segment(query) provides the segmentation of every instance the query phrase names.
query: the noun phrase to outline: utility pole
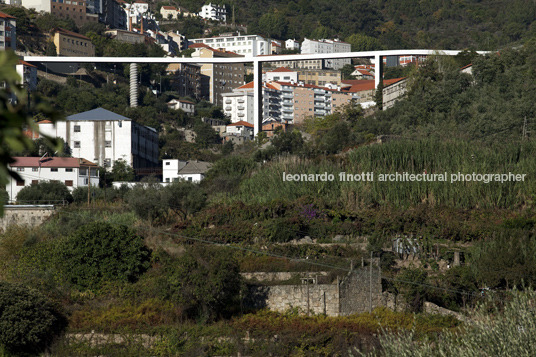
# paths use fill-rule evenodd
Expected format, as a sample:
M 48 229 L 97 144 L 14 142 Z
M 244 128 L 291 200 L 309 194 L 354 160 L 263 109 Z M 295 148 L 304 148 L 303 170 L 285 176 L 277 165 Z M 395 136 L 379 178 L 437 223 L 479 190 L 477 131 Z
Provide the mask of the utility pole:
M 370 256 L 369 271 L 369 311 L 371 314 L 372 310 L 372 265 L 373 253 L 372 251 Z

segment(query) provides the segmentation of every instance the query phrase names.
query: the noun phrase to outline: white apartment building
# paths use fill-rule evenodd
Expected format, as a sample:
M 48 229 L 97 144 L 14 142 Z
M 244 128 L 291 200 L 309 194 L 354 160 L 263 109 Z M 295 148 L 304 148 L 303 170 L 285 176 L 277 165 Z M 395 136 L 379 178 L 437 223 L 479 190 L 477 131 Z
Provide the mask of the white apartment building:
M 236 88 L 233 92 L 227 93 L 222 94 L 224 105 L 223 104 L 224 114 L 230 117 L 232 123 L 243 121 L 253 124 L 254 120 L 254 95 L 253 90 L 245 91 L 240 89 L 243 87 Z
M 327 39 L 315 40 L 305 39 L 302 44 L 301 51 L 302 54 L 309 54 L 332 53 L 338 53 L 351 52 L 351 44 L 341 41 L 337 39 Z M 347 64 L 351 64 L 351 59 L 332 59 L 324 60 L 324 68 L 340 69 Z
M 14 52 L 16 49 L 16 18 L 7 14 L 0 12 L 0 50 L 12 49 Z
M 6 186 L 10 202 L 15 201 L 18 194 L 23 188 L 32 185 L 45 181 L 58 181 L 65 184 L 71 192 L 76 188 L 82 186 L 88 187 L 88 182 L 93 186 L 99 186 L 99 174 L 97 165 L 84 159 L 80 158 L 50 157 L 14 157 L 15 162 L 8 165 L 9 170 L 16 172 L 20 177 L 20 181 L 9 176 L 9 180 Z
M 98 108 L 90 111 L 68 116 L 65 121 L 60 121 L 55 124 L 48 121 L 39 122 L 39 129 L 42 134 L 63 139 L 70 146 L 73 156 L 88 158 L 102 167 L 111 168 L 116 160 L 123 160 L 135 169 L 154 167 L 158 165 L 158 135 L 155 129 L 138 124 L 130 119 L 102 108 Z
M 294 39 L 289 39 L 285 41 L 285 48 L 289 50 L 300 50 L 300 43 Z
M 298 73 L 297 71 L 293 71 L 288 68 L 284 67 L 280 67 L 273 70 L 267 72 L 263 74 L 263 79 L 265 82 L 280 81 L 290 82 L 292 81 L 297 82 L 298 80 Z
M 221 6 L 210 3 L 208 5 L 204 5 L 202 8 L 201 12 L 199 13 L 199 17 L 210 20 L 226 22 L 226 14 L 227 12 L 225 6 Z
M 211 163 L 202 161 L 182 161 L 174 159 L 170 159 L 168 160 L 163 160 L 162 166 L 163 168 L 163 182 L 170 183 L 179 180 L 189 181 L 194 183 L 198 183 L 204 179 L 206 173 L 212 165 Z
M 239 35 L 235 36 L 226 36 L 194 39 L 190 40 L 190 43 L 195 44 L 205 44 L 215 49 L 229 51 L 246 57 L 250 56 L 271 55 L 271 40 L 264 39 L 263 37 L 256 35 Z

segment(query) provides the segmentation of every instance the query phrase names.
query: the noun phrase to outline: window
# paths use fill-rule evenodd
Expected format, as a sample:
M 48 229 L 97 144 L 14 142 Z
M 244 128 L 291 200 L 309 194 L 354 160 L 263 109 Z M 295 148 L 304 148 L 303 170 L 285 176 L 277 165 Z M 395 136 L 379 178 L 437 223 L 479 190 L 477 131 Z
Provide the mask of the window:
M 37 172 L 39 169 L 36 167 L 32 168 L 32 170 L 33 172 Z
M 80 125 L 74 125 L 74 132 L 80 132 Z
M 166 166 L 170 165 L 170 162 L 166 162 L 165 164 Z
M 73 185 L 73 181 L 71 180 L 65 180 L 65 186 L 70 187 L 74 186 Z
M 67 168 L 66 167 L 65 172 L 73 172 L 73 168 Z
M 108 148 L 112 147 L 111 142 L 112 141 L 105 141 L 105 147 L 109 147 Z
M 16 171 L 20 172 L 24 172 L 24 168 L 22 167 L 17 167 Z
M 192 177 L 188 177 L 188 181 L 192 181 Z
M 24 186 L 25 182 L 24 180 L 17 180 L 17 181 L 16 185 L 19 186 Z
M 31 185 L 37 185 L 39 182 L 39 180 L 32 180 L 31 183 Z
M 106 167 L 110 167 L 111 165 L 111 159 L 107 158 L 104 160 L 104 166 Z
M 53 172 L 58 172 L 58 168 L 51 168 L 50 171 Z
M 74 148 L 80 148 L 80 141 L 74 141 Z

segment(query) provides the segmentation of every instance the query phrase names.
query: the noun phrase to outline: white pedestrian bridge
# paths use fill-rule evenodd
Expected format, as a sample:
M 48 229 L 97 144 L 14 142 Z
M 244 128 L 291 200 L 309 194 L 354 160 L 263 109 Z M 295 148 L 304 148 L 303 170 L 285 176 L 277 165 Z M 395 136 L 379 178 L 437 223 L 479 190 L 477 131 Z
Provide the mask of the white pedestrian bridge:
M 394 50 L 372 51 L 353 52 L 324 54 L 299 54 L 247 57 L 205 58 L 161 57 L 70 57 L 48 56 L 24 56 L 24 61 L 32 63 L 130 63 L 137 64 L 141 63 L 148 64 L 160 63 L 164 64 L 177 63 L 207 64 L 241 63 L 252 63 L 254 67 L 254 136 L 258 133 L 261 127 L 262 119 L 262 62 L 290 61 L 333 59 L 356 58 L 373 58 L 375 64 L 380 64 L 375 72 L 375 88 L 379 85 L 382 72 L 383 57 L 392 56 L 415 55 L 439 55 L 454 56 L 463 51 L 460 50 L 441 50 L 419 49 L 407 50 Z M 487 51 L 476 51 L 480 54 L 485 54 L 490 53 Z

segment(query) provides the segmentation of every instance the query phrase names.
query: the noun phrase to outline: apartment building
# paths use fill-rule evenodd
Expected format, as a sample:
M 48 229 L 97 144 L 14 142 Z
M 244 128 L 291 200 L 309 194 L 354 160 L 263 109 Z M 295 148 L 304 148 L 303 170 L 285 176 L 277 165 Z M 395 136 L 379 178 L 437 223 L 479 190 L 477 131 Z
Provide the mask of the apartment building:
M 219 106 L 223 106 L 223 99 L 222 94 L 232 92 L 233 88 L 236 88 L 244 84 L 244 77 L 245 69 L 243 63 L 227 63 L 223 64 L 202 64 L 200 73 L 208 78 L 208 88 L 202 86 L 201 90 L 204 95 L 208 89 L 209 102 Z M 210 47 L 204 44 L 192 44 L 189 48 L 194 48 L 196 52 L 192 53 L 192 58 L 206 58 L 229 57 L 243 57 L 235 53 L 219 50 Z
M 224 102 L 224 114 L 230 117 L 232 123 L 243 121 L 253 124 L 254 94 L 253 82 L 250 82 L 233 90 L 232 92 L 222 94 Z
M 131 119 L 101 108 L 69 116 L 63 121 L 59 121 L 55 124 L 48 121 L 39 122 L 39 129 L 42 134 L 63 139 L 70 147 L 73 156 L 89 158 L 101 167 L 111 168 L 116 160 L 123 160 L 135 169 L 153 167 L 158 166 L 158 135 L 155 129 L 138 124 Z
M 301 53 L 305 54 L 338 53 L 351 52 L 351 44 L 341 41 L 337 39 L 326 39 L 316 40 L 306 39 L 302 42 L 301 49 Z M 351 64 L 351 59 L 329 59 L 323 60 L 323 68 L 328 68 L 337 70 L 341 69 L 344 65 Z
M 217 50 L 228 51 L 244 56 L 252 56 L 269 55 L 272 53 L 271 48 L 271 40 L 264 39 L 263 37 L 256 35 L 241 35 L 239 34 L 235 36 L 225 36 L 191 39 L 190 44 L 204 44 Z
M 16 70 L 21 79 L 20 83 L 26 90 L 30 91 L 34 91 L 37 87 L 37 67 L 25 61 L 20 60 L 16 66 Z
M 269 71 L 268 71 L 263 75 L 263 79 L 265 82 L 280 81 L 285 81 L 289 82 L 292 81 L 297 82 L 298 80 L 298 72 L 297 72 L 285 67 L 280 67 L 273 70 Z
M 325 86 L 329 84 L 340 86 L 342 78 L 341 72 L 337 70 L 323 69 L 297 69 L 298 80 L 307 84 L 319 86 Z
M 289 50 L 300 50 L 300 43 L 294 39 L 289 39 L 285 41 L 285 48 Z
M 4 50 L 11 49 L 14 51 L 16 50 L 16 18 L 7 14 L 0 12 L 0 50 Z
M 281 67 L 285 67 L 291 69 L 312 69 L 319 70 L 324 68 L 324 60 L 305 60 L 283 61 L 279 61 L 275 60 L 277 57 L 273 56 L 275 61 L 264 62 L 263 66 L 276 68 Z
M 178 92 L 179 96 L 184 97 L 190 97 L 198 99 L 209 99 L 209 78 L 206 76 L 201 74 L 201 66 L 196 64 L 180 63 L 173 63 L 168 65 L 166 70 L 168 74 L 171 74 L 171 86 L 173 90 Z M 204 93 L 202 87 L 206 88 Z
M 383 111 L 393 106 L 396 102 L 402 98 L 407 91 L 407 87 L 408 83 L 407 78 L 398 78 L 397 80 L 392 82 L 384 87 L 382 92 L 383 96 Z
M 89 38 L 74 32 L 59 28 L 57 28 L 52 33 L 52 38 L 56 47 L 57 55 L 62 56 L 87 57 L 95 56 L 95 47 Z
M 223 22 L 226 22 L 226 17 L 227 12 L 225 6 L 220 6 L 215 4 L 209 3 L 208 5 L 204 5 L 198 15 L 202 18 L 204 19 Z

